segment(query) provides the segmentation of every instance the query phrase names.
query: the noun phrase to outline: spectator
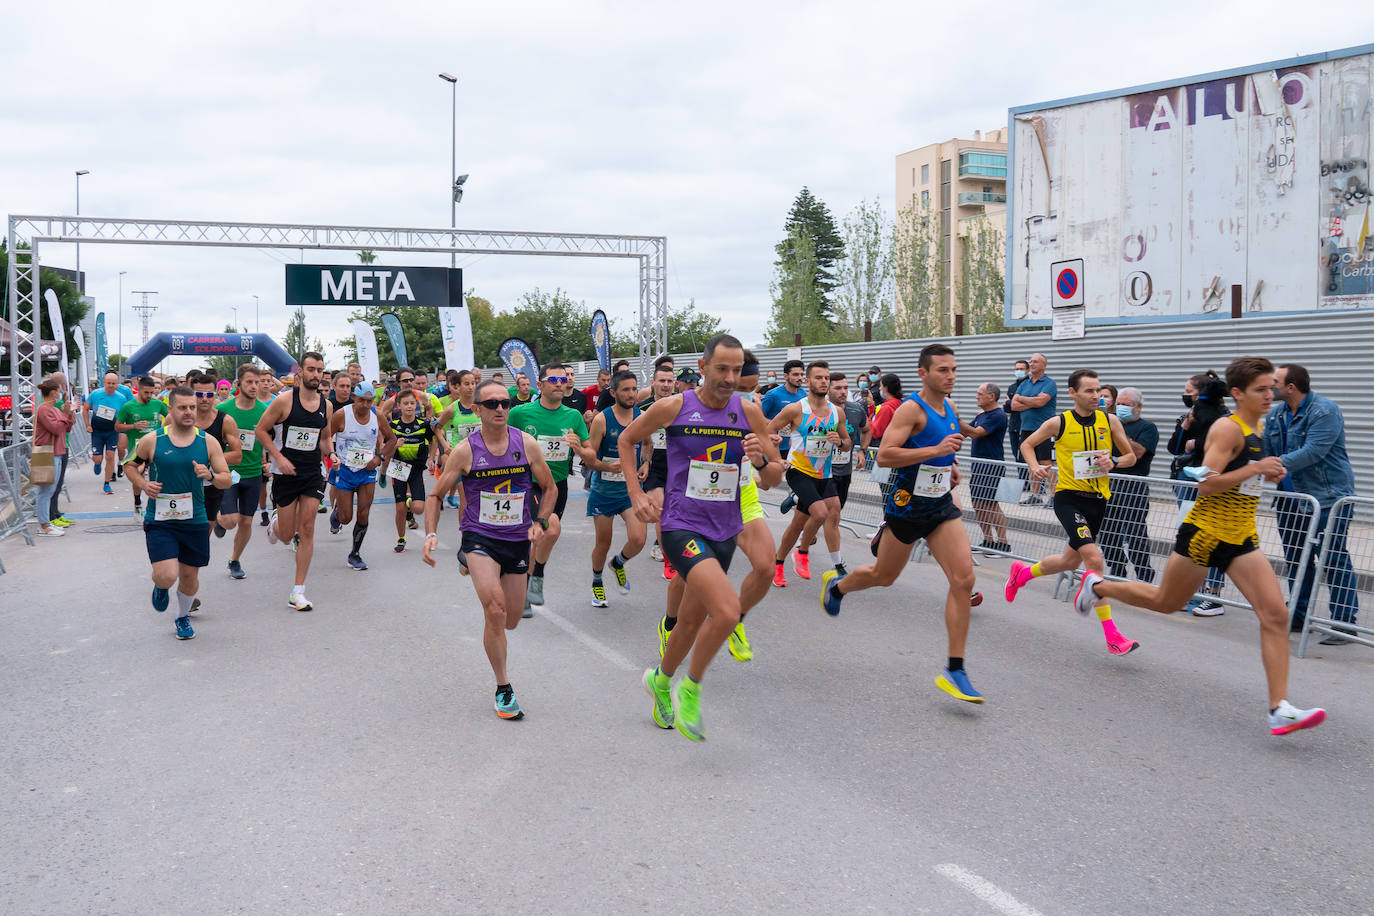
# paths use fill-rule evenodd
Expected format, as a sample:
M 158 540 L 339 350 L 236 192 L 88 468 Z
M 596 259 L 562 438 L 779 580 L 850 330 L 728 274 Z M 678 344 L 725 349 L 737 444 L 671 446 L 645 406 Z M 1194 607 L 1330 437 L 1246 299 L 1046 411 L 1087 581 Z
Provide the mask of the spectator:
M 1207 433 L 1215 422 L 1229 413 L 1225 405 L 1227 391 L 1224 382 L 1211 370 L 1191 377 L 1185 383 L 1182 399 L 1189 411 L 1178 418 L 1174 432 L 1167 446 L 1169 452 L 1175 456 L 1171 464 L 1170 478 L 1180 480 L 1186 468 L 1200 466 L 1203 456 L 1203 447 Z M 1184 610 L 1201 617 L 1219 616 L 1224 613 L 1224 607 L 1215 600 L 1193 598 L 1185 605 Z M 1203 590 L 1206 595 L 1219 595 L 1223 580 L 1223 572 L 1211 567 Z M 1180 486 L 1175 488 L 1178 501 L 1195 500 L 1197 492 L 1195 486 Z
M 1035 353 L 1027 362 L 1029 375 L 1017 386 L 1017 393 L 1011 397 L 1011 411 L 1019 414 L 1017 451 L 1021 450 L 1020 445 L 1046 421 L 1057 413 L 1057 387 L 1053 379 L 1046 375 L 1047 361 L 1043 354 Z M 1053 443 L 1047 440 L 1036 447 L 1035 456 L 1042 465 L 1051 463 Z M 1023 504 L 1032 505 L 1041 503 L 1043 499 L 1033 491 Z M 1043 485 L 1048 488 L 1049 477 Z
M 1008 420 L 1007 433 L 1008 439 L 1013 445 L 1020 442 L 1020 412 L 1012 411 L 1011 404 L 1013 396 L 1018 393 L 1020 385 L 1029 376 L 1029 364 L 1027 360 L 1019 359 L 1014 364 L 1014 381 L 1007 387 L 1006 398 L 1003 408 Z M 1021 460 L 1018 452 L 1017 461 Z
M 521 373 L 515 376 L 516 384 L 508 389 L 508 396 L 517 404 L 530 403 L 532 396 L 532 392 L 530 380 L 527 374 Z
M 1276 402 L 1266 420 L 1264 430 L 1266 453 L 1280 458 L 1289 474 L 1278 484 L 1281 491 L 1307 494 L 1319 503 L 1318 538 L 1324 537 L 1331 522 L 1330 543 L 1327 547 L 1327 583 L 1330 590 L 1330 619 L 1354 625 L 1358 611 L 1354 574 L 1346 543 L 1353 507 L 1347 502 L 1331 523 L 1332 508 L 1341 498 L 1355 495 L 1353 470 L 1346 451 L 1343 415 L 1339 407 L 1329 399 L 1312 392 L 1308 369 L 1292 362 L 1277 367 L 1274 390 Z M 1288 569 L 1289 591 L 1292 596 L 1306 534 L 1311 521 L 1311 507 L 1281 500 L 1278 523 Z M 1310 600 L 1321 541 L 1313 542 L 1296 595 L 1290 627 L 1301 631 Z M 1321 641 L 1321 645 L 1343 645 L 1351 640 L 1334 633 Z
M 1099 539 L 1109 573 L 1119 578 L 1125 578 L 1128 572 L 1127 555 L 1134 566 L 1137 580 L 1152 585 L 1156 574 L 1150 562 L 1148 529 L 1149 485 L 1142 480 L 1116 480 L 1111 482 L 1111 498 L 1108 502 Z M 1142 417 L 1143 395 L 1139 388 L 1127 387 L 1109 394 L 1136 458 L 1136 464 L 1116 470 L 1115 474 L 1135 478 L 1149 477 L 1152 460 L 1159 445 L 1159 433 L 1156 425 Z
M 876 411 L 876 404 L 874 399 L 877 383 L 877 379 L 870 379 L 867 373 L 859 373 L 856 383 L 856 387 L 850 392 L 850 398 L 863 410 L 870 421 Z
M 64 436 L 62 452 L 54 451 L 54 465 L 56 472 L 56 488 L 50 498 L 50 517 L 52 524 L 59 528 L 69 527 L 74 523 L 63 516 L 58 504 L 58 498 L 64 486 L 69 457 L 66 447 L 67 443 Z M 65 409 L 70 405 L 74 412 L 79 405 L 71 401 L 68 378 L 61 370 L 50 374 L 49 379 L 55 381 L 59 387 L 58 407 Z
M 51 446 L 53 454 L 53 479 L 51 483 L 35 487 L 35 509 L 39 525 L 39 536 L 56 537 L 64 534 L 61 526 L 55 524 L 57 517 L 53 511 L 61 489 L 61 477 L 58 468 L 65 465 L 67 454 L 66 438 L 75 423 L 72 400 L 66 399 L 58 406 L 59 398 L 63 391 L 63 382 L 58 380 L 59 373 L 41 383 L 38 388 L 42 399 L 34 413 L 34 447 Z
M 502 384 L 504 384 L 504 376 L 501 371 L 497 371 L 493 373 L 492 380 Z
M 1099 400 L 1099 408 L 1105 412 L 1110 413 L 1114 412 L 1118 397 L 1118 390 L 1115 386 L 1109 385 L 1100 385 L 1101 392 Z
M 564 366 L 567 382 L 563 384 L 564 396 L 563 404 L 583 414 L 588 412 L 590 405 L 583 391 L 576 388 L 576 379 L 574 367 Z
M 883 435 L 903 397 L 901 380 L 894 372 L 880 376 L 880 394 L 883 400 L 876 410 L 871 424 L 873 431 L 873 440 L 881 443 Z
M 961 423 L 961 432 L 972 440 L 971 448 L 972 466 L 969 481 L 970 497 L 982 535 L 981 547 L 1005 553 L 1010 552 L 1005 516 L 998 501 L 998 487 L 1004 475 L 1004 440 L 1008 427 L 1008 416 L 999 404 L 1001 392 L 997 384 L 986 382 L 977 389 L 977 404 L 980 410 L 971 424 Z

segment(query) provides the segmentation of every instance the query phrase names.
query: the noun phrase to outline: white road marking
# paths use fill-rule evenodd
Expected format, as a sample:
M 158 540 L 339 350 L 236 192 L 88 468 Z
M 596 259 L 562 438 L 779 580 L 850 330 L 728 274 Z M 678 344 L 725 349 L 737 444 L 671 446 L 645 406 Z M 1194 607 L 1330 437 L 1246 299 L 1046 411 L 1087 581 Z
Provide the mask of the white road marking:
M 934 866 L 934 870 L 1007 916 L 1042 916 L 1039 911 L 1017 899 L 990 882 L 956 864 L 948 863 Z
M 570 621 L 550 610 L 544 605 L 535 610 L 536 618 L 545 617 L 599 655 L 613 664 L 629 672 L 639 671 L 640 667 L 618 652 L 583 631 Z

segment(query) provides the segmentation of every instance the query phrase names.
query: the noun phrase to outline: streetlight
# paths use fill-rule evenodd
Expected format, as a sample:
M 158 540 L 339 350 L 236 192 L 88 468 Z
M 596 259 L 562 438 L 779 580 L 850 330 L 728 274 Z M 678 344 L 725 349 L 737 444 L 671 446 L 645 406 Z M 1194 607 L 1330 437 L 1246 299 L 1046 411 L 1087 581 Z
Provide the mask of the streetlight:
M 76 216 L 80 216 L 80 178 L 85 175 L 90 174 L 89 170 L 75 170 L 76 198 Z M 81 276 L 80 261 L 80 250 L 79 241 L 76 244 L 76 266 L 77 282 L 79 293 L 84 297 L 84 283 Z
M 120 271 L 118 275 L 119 283 L 118 316 L 118 351 L 121 356 L 123 355 L 122 333 L 122 280 L 128 271 Z M 121 359 L 121 370 L 119 373 L 120 378 L 123 378 L 122 363 Z
M 255 301 L 255 333 L 260 333 L 260 325 L 259 296 L 256 294 L 250 294 Z
M 452 91 L 451 170 L 451 229 L 456 229 L 456 206 L 462 195 L 462 186 L 456 174 L 456 77 L 444 72 L 438 74 L 440 78 L 450 83 Z M 456 251 L 451 253 L 451 268 L 456 268 Z M 451 236 L 451 246 L 456 246 L 456 236 Z M 462 181 L 467 180 L 465 174 Z

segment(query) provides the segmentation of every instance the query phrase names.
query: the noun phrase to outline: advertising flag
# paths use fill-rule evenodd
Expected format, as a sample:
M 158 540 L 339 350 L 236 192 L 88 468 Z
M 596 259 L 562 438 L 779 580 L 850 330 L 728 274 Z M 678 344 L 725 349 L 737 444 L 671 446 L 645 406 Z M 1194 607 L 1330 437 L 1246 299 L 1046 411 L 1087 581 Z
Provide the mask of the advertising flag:
M 355 319 L 351 322 L 355 335 L 355 348 L 357 353 L 358 361 L 363 373 L 364 379 L 375 384 L 381 382 L 381 376 L 376 338 L 374 330 L 367 322 L 361 319 Z
M 89 390 L 88 379 L 88 368 L 84 333 L 79 326 L 73 329 L 75 342 L 78 353 L 77 370 L 77 377 L 79 386 L 78 390 L 83 396 Z
M 108 370 L 108 345 L 106 332 L 105 313 L 101 312 L 97 314 L 95 326 L 96 366 L 98 378 L 103 380 L 104 375 Z
M 598 309 L 593 314 L 591 320 L 591 334 L 600 371 L 609 371 L 611 367 L 609 326 L 605 313 Z
M 438 308 L 440 327 L 445 356 L 446 370 L 463 370 L 475 368 L 475 362 L 470 317 L 467 307 L 452 307 L 447 306 Z
M 527 376 L 533 384 L 538 378 L 538 362 L 534 352 L 530 346 L 521 339 L 512 337 L 505 340 L 499 348 L 499 354 L 503 363 L 512 376 L 523 374 Z
M 54 291 L 50 289 L 45 289 L 44 294 L 54 340 L 60 345 L 60 369 L 65 373 L 68 369 L 68 358 L 65 329 L 58 299 Z
M 387 312 L 380 317 L 397 360 L 397 367 L 408 365 L 405 336 L 398 316 L 394 313 Z

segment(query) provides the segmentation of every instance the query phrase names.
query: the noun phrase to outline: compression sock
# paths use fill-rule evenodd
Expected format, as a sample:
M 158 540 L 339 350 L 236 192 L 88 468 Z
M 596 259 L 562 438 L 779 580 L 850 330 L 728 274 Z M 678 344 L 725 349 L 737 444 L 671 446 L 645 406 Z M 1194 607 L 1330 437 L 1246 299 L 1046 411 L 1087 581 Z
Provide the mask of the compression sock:
M 593 585 L 599 585 L 603 584 L 603 575 L 601 570 L 593 569 L 593 574 L 592 581 Z
M 1037 578 L 1043 575 L 1040 562 L 1037 562 L 1028 568 L 1031 578 Z
M 367 532 L 368 527 L 366 524 L 356 523 L 352 533 L 352 551 L 353 555 L 359 555 L 361 546 Z
M 177 596 L 179 611 L 178 617 L 187 617 L 189 613 L 196 596 L 193 594 L 182 594 L 178 589 Z
M 623 556 L 623 552 L 618 552 L 610 561 L 613 568 L 620 569 L 624 567 L 626 560 Z
M 541 562 L 535 562 L 530 574 L 531 576 L 540 577 L 544 576 L 545 564 Z
M 958 671 L 964 669 L 964 661 L 962 657 L 949 657 L 947 667 L 950 672 Z
M 1094 610 L 1102 625 L 1105 636 L 1109 639 L 1120 636 L 1119 632 L 1113 620 L 1110 605 L 1106 604 L 1095 606 Z

